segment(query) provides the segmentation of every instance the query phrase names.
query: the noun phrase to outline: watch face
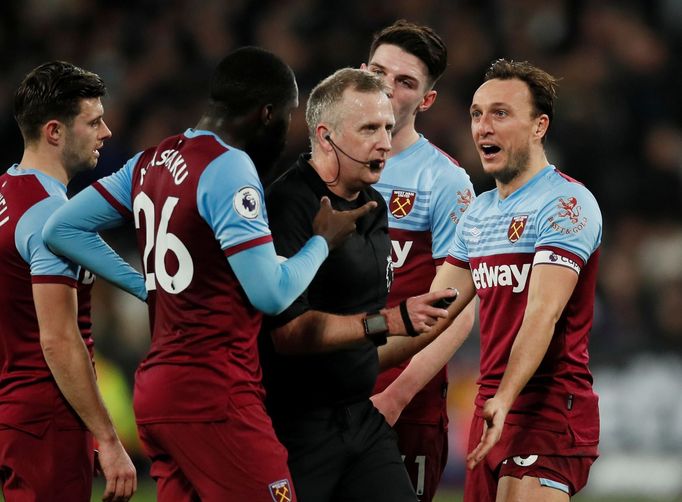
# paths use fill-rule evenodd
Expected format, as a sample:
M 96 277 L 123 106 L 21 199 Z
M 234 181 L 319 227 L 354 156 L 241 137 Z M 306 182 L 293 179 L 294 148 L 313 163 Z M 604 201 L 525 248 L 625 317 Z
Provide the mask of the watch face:
M 380 314 L 373 314 L 366 317 L 366 323 L 368 335 L 380 333 L 384 333 L 388 331 L 386 320 L 384 316 Z

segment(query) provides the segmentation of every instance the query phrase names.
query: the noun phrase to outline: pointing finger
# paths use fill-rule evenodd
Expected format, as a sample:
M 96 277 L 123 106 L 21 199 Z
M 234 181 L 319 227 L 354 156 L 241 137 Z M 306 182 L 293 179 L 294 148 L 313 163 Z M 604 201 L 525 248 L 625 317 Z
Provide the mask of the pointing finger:
M 378 206 L 376 201 L 369 201 L 362 206 L 356 209 L 350 211 L 350 215 L 355 219 L 357 219 L 367 214 Z

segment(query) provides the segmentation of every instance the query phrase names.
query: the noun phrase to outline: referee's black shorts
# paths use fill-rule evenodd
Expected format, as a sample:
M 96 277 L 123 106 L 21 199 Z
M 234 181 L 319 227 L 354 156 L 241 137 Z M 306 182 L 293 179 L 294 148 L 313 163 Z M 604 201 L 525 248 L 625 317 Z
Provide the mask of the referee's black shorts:
M 417 498 L 400 455 L 395 433 L 368 399 L 357 403 L 337 408 L 323 408 L 299 414 L 287 413 L 285 417 L 274 417 L 275 429 L 280 440 L 288 450 L 290 471 L 299 502 L 415 502 Z

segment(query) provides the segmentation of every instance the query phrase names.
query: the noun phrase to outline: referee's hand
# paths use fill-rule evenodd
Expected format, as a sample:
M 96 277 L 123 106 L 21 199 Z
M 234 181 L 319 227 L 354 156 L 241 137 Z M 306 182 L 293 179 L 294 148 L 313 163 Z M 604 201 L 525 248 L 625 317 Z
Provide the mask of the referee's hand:
M 337 211 L 332 208 L 329 198 L 325 196 L 321 198 L 320 208 L 313 221 L 313 233 L 324 237 L 328 244 L 330 251 L 341 244 L 356 228 L 356 221 L 377 207 L 377 203 L 373 201 L 368 202 L 362 206 L 353 210 L 343 211 Z

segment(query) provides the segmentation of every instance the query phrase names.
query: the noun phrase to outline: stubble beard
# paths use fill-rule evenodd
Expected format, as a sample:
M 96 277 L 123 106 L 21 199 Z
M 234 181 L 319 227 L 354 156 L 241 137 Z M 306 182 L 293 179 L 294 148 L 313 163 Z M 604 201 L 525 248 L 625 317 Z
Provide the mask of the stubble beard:
M 529 146 L 525 147 L 512 153 L 506 166 L 500 170 L 493 173 L 492 174 L 495 180 L 502 185 L 506 185 L 510 183 L 529 168 L 530 152 Z
M 73 141 L 68 141 L 62 154 L 62 163 L 72 179 L 77 174 L 83 171 L 93 170 L 97 164 L 97 159 L 92 157 L 92 151 L 84 152 L 75 145 Z

